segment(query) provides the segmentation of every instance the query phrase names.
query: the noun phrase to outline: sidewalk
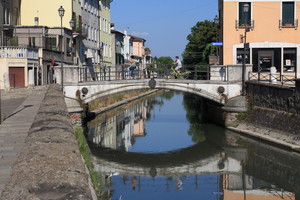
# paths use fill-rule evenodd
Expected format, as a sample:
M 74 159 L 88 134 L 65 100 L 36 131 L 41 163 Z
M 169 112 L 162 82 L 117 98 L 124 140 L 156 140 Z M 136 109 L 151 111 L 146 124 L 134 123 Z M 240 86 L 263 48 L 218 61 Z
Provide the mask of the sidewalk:
M 24 95 L 16 95 L 16 98 L 7 99 L 2 101 L 2 109 L 5 113 L 1 116 L 7 116 L 0 126 L 0 195 L 2 191 L 10 176 L 12 166 L 16 160 L 19 154 L 24 146 L 26 137 L 35 117 L 44 98 L 47 89 L 48 88 L 44 87 L 31 90 L 25 90 Z M 12 91 L 10 95 L 14 96 Z M 16 111 L 14 109 L 17 107 Z

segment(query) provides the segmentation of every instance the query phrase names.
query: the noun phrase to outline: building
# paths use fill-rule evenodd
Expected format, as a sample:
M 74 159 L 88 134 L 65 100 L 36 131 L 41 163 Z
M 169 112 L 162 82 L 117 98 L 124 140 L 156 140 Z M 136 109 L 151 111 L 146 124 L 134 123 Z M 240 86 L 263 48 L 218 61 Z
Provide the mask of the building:
M 21 0 L 0 0 L 0 24 L 11 25 L 19 25 L 20 23 L 20 10 Z
M 99 13 L 100 27 L 100 47 L 101 63 L 101 67 L 106 68 L 104 67 L 108 67 L 112 65 L 112 51 L 111 30 L 110 11 L 110 4 L 113 0 L 99 0 L 99 9 L 100 15 Z
M 300 16 L 300 0 L 291 1 L 281 0 L 270 0 L 266 1 L 256 0 L 219 0 L 220 30 L 220 38 L 223 43 L 221 54 L 221 64 L 228 65 L 242 64 L 244 52 L 244 43 L 249 43 L 249 48 L 246 47 L 245 59 L 247 64 L 253 64 L 253 72 L 270 72 L 270 67 L 275 66 L 279 75 L 295 77 L 300 78 L 300 30 L 298 27 L 298 16 Z M 244 11 L 245 6 L 249 6 L 248 13 Z
M 142 38 L 136 36 L 130 35 L 129 35 L 132 39 L 133 55 L 139 64 L 139 70 L 141 70 L 145 69 L 146 61 L 145 48 L 145 44 L 146 40 Z
M 0 46 L 0 64 L 1 62 L 0 76 L 5 84 L 8 80 L 10 84 L 6 84 L 5 88 L 10 87 L 26 87 L 30 85 L 40 85 L 49 84 L 55 82 L 57 77 L 54 74 L 54 65 L 59 65 L 61 57 L 63 55 L 64 62 L 66 66 L 74 64 L 73 63 L 71 47 L 72 33 L 70 29 L 64 29 L 52 27 L 52 28 L 44 26 L 2 26 L 5 44 Z M 60 45 L 62 41 L 62 37 L 60 36 L 62 30 L 65 45 Z M 32 71 L 32 79 L 30 82 L 30 71 Z M 3 88 L 4 84 L 1 84 L 1 88 Z M 63 54 L 60 54 L 63 50 Z
M 99 33 L 100 29 L 99 24 L 99 1 L 97 0 L 80 0 L 81 6 L 81 12 L 82 16 L 78 16 L 79 20 L 77 21 L 81 21 L 82 30 L 86 33 L 85 36 L 82 41 L 82 45 L 80 45 L 79 56 L 82 60 L 82 65 L 88 67 L 90 73 L 93 78 L 94 76 L 94 72 L 95 68 L 100 65 L 99 44 Z
M 124 65 L 124 41 L 123 39 L 125 35 L 122 32 L 114 30 L 111 30 L 112 36 L 112 67 L 111 71 L 114 75 L 115 74 L 116 79 L 120 79 L 122 68 L 123 63 Z

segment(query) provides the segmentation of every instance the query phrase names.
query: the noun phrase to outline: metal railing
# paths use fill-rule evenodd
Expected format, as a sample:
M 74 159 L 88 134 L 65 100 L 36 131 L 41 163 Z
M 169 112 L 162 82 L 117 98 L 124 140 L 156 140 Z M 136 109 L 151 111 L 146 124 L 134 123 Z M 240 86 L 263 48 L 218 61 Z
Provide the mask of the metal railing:
M 279 20 L 279 27 L 280 29 L 285 28 L 293 28 L 297 29 L 298 27 L 298 19 L 282 19 L 284 20 Z
M 236 30 L 245 28 L 246 25 L 246 28 L 248 28 L 252 30 L 254 29 L 254 20 L 247 20 L 245 25 L 245 22 L 244 20 L 236 20 L 235 22 L 235 26 Z
M 123 65 L 118 67 L 112 67 L 110 66 L 101 68 L 99 71 L 94 71 L 87 67 L 79 68 L 79 82 L 94 81 L 102 81 L 121 80 L 144 79 L 156 78 L 165 79 L 170 79 L 174 78 L 173 70 L 170 68 L 175 65 L 163 65 L 149 66 L 144 68 L 140 67 L 137 67 L 131 71 L 127 65 Z M 179 79 L 200 80 L 218 80 L 227 81 L 228 79 L 226 66 L 218 67 L 222 70 L 212 70 L 210 66 L 200 65 L 185 65 L 179 70 L 183 73 L 188 71 L 188 76 L 184 77 L 179 77 Z
M 295 84 L 295 74 L 285 74 L 275 73 L 257 72 L 249 72 L 248 78 L 250 79 L 248 80 L 254 80 L 260 82 L 268 83 L 272 84 L 276 84 L 290 86 L 294 86 Z
M 38 59 L 38 50 L 36 49 L 27 48 L 17 47 L 0 47 L 0 58 L 25 58 L 34 59 Z

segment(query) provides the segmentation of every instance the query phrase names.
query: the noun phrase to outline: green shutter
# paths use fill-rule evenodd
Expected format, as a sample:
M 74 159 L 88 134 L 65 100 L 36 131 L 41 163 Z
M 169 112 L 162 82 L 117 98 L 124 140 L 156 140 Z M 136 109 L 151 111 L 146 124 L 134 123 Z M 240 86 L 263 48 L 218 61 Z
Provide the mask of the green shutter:
M 282 21 L 283 25 L 288 24 L 294 24 L 294 2 L 283 2 L 282 5 Z

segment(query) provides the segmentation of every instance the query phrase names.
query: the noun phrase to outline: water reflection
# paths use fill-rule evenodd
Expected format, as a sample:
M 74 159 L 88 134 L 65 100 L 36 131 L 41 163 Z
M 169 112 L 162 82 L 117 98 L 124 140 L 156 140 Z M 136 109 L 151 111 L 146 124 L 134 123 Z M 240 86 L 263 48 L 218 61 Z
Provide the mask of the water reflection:
M 251 199 L 260 200 L 297 199 L 300 189 L 300 171 L 299 167 L 300 161 L 299 155 L 284 151 L 256 141 L 241 137 L 222 128 L 204 121 L 201 114 L 196 108 L 201 108 L 201 99 L 191 95 L 176 93 L 165 93 L 160 96 L 156 96 L 127 106 L 125 110 L 120 109 L 101 115 L 88 124 L 87 135 L 91 151 L 94 157 L 94 164 L 102 183 L 102 199 L 217 199 L 228 200 Z M 182 142 L 179 148 L 178 143 Z

